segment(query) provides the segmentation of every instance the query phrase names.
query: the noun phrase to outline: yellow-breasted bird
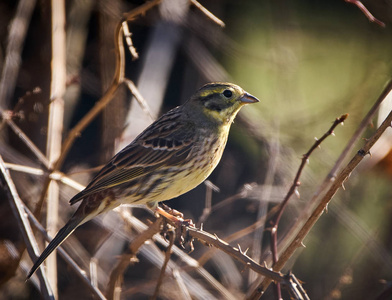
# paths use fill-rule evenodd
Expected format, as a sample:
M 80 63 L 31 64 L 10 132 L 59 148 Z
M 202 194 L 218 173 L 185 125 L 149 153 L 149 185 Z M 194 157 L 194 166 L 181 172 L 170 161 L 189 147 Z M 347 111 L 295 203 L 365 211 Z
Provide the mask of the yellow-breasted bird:
M 26 278 L 30 278 L 40 265 L 77 227 L 103 212 L 110 210 L 124 203 L 129 204 L 146 204 L 151 208 L 157 209 L 158 202 L 172 199 L 194 188 L 205 180 L 215 168 L 220 160 L 226 144 L 230 127 L 236 115 L 242 106 L 249 103 L 260 102 L 257 98 L 251 95 L 238 86 L 230 83 L 211 83 L 203 86 L 184 104 L 171 110 L 162 116 L 141 133 L 137 138 L 113 157 L 101 170 L 83 191 L 74 196 L 70 201 L 71 205 L 82 201 L 75 213 L 49 244 L 35 263 Z

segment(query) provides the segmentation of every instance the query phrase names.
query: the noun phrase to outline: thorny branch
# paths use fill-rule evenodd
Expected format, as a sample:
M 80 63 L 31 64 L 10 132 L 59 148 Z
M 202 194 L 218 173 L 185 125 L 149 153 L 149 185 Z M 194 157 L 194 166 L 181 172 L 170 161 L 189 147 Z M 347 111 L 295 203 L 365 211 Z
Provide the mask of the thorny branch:
M 224 241 L 220 239 L 217 235 L 213 235 L 200 229 L 188 226 L 186 227 L 187 233 L 191 238 L 199 240 L 209 245 L 211 245 L 219 249 L 237 260 L 260 275 L 264 275 L 272 281 L 278 282 L 284 284 L 288 286 L 289 290 L 296 294 L 298 287 L 295 287 L 289 277 L 278 272 L 275 272 L 267 268 L 262 266 L 256 262 L 252 259 L 246 254 L 247 250 L 243 251 L 238 244 L 238 248 L 234 248 Z M 304 296 L 306 300 L 306 292 L 303 296 Z M 303 299 L 301 298 L 295 298 L 298 299 Z
M 302 227 L 292 242 L 287 248 L 273 267 L 273 270 L 277 271 L 282 269 L 290 257 L 292 256 L 296 249 L 300 247 L 304 239 L 313 227 L 324 211 L 327 207 L 328 204 L 339 189 L 349 177 L 353 171 L 363 159 L 366 155 L 370 154 L 370 149 L 380 137 L 384 131 L 392 125 L 392 110 L 384 121 L 374 134 L 356 154 L 346 166 L 341 171 L 323 197 L 322 197 L 320 202 L 311 215 Z M 271 282 L 270 278 L 266 278 L 253 292 L 251 296 L 247 299 L 258 299 L 267 288 Z
M 320 139 L 316 139 L 315 143 L 311 147 L 308 152 L 303 155 L 302 160 L 292 184 L 289 190 L 284 199 L 279 206 L 279 209 L 270 222 L 272 227 L 271 232 L 272 241 L 271 245 L 271 249 L 273 257 L 273 262 L 276 263 L 278 259 L 277 242 L 277 233 L 279 222 L 288 203 L 293 194 L 297 192 L 297 188 L 301 185 L 299 180 L 305 166 L 308 162 L 310 156 L 314 150 L 318 148 L 325 139 L 329 136 L 334 134 L 334 130 L 337 126 L 345 121 L 349 114 L 344 114 L 335 120 L 332 125 L 329 129 Z
M 274 265 L 278 260 L 278 239 L 277 235 L 278 227 L 279 223 L 284 211 L 287 206 L 288 202 L 293 194 L 297 192 L 298 193 L 297 189 L 300 184 L 299 180 L 301 176 L 303 170 L 308 161 L 310 156 L 314 150 L 318 148 L 325 139 L 329 136 L 334 134 L 334 130 L 338 125 L 343 123 L 348 116 L 348 114 L 344 114 L 335 120 L 332 125 L 329 129 L 320 139 L 316 139 L 315 143 L 311 147 L 308 152 L 303 155 L 302 160 L 292 184 L 289 190 L 284 199 L 279 206 L 279 209 L 270 222 L 271 226 L 271 248 L 273 263 Z M 280 283 L 278 282 L 276 286 L 277 288 L 277 295 L 278 299 L 281 299 L 281 294 Z

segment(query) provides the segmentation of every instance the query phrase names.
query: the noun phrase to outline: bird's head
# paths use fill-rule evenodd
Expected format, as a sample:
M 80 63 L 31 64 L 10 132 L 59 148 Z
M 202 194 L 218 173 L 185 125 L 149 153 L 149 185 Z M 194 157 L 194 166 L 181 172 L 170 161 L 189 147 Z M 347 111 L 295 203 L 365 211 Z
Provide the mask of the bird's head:
M 193 108 L 193 109 L 198 110 L 204 115 L 216 122 L 223 124 L 231 124 L 241 107 L 246 104 L 260 102 L 257 98 L 244 91 L 242 88 L 234 84 L 216 82 L 218 83 L 209 83 L 200 88 L 191 98 L 189 102 Z

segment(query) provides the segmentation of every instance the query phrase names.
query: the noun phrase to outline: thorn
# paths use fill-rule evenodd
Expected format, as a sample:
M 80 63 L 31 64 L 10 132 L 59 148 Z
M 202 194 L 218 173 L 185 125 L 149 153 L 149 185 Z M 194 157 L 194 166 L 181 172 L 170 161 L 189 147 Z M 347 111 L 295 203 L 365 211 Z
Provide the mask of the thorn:
M 243 254 L 243 252 L 240 245 L 241 244 L 237 244 L 238 249 L 241 254 Z
M 201 223 L 200 226 L 200 231 L 203 231 L 203 225 L 205 224 Z
M 334 132 L 332 130 L 331 135 L 332 136 L 336 136 Z
M 328 213 L 328 202 L 325 207 L 325 213 Z
M 344 126 L 344 122 L 339 123 L 342 125 L 340 126 Z
M 343 181 L 341 185 L 344 191 L 345 189 L 346 191 L 344 184 L 344 183 Z
M 316 137 L 313 138 L 317 141 L 320 140 Z
M 303 242 L 302 240 L 300 245 L 302 246 L 300 247 L 306 248 L 306 246 Z
M 310 162 L 309 158 L 307 158 L 306 161 L 307 164 L 311 163 Z
M 298 199 L 300 198 L 300 194 L 297 187 L 296 189 L 295 187 L 295 191 L 294 192 Z
M 244 252 L 243 255 L 247 256 L 247 253 L 249 249 L 248 247 Z

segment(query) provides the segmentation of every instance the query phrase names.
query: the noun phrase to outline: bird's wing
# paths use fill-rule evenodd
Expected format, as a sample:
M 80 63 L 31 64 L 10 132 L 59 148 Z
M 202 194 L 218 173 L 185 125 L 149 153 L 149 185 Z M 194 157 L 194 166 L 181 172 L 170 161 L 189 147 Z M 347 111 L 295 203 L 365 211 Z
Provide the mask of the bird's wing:
M 178 112 L 173 114 L 172 110 L 153 123 L 130 144 L 114 156 L 109 163 L 105 166 L 100 171 L 85 189 L 73 197 L 70 201 L 71 205 L 94 193 L 110 188 L 140 177 L 148 176 L 155 170 L 162 166 L 174 166 L 185 160 L 188 156 L 194 145 L 195 132 L 196 128 L 189 123 L 181 120 Z

